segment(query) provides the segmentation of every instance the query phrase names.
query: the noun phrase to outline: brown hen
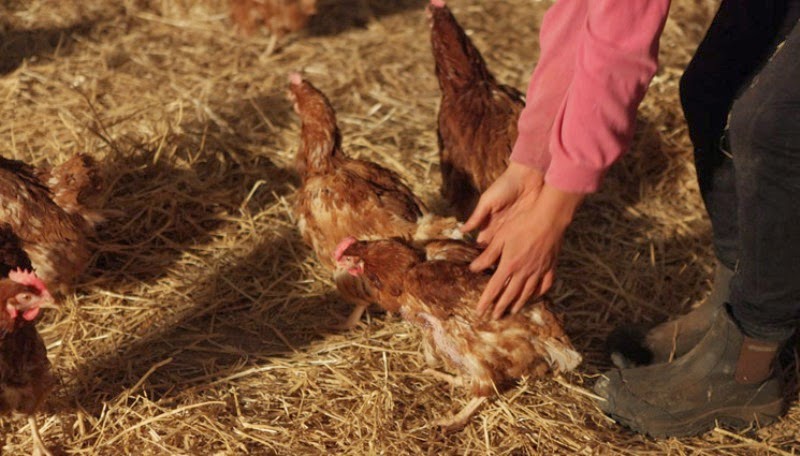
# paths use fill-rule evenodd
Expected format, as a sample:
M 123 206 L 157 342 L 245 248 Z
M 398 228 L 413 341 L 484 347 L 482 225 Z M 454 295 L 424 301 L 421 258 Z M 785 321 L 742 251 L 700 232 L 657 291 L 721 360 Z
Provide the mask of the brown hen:
M 251 35 L 261 25 L 268 29 L 275 37 L 280 37 L 287 33 L 298 31 L 305 27 L 310 17 L 316 14 L 316 0 L 230 0 L 230 6 L 231 18 L 241 29 L 244 34 Z
M 517 134 L 517 122 L 524 105 L 524 95 L 514 88 L 497 82 L 477 49 L 461 27 L 443 0 L 432 0 L 427 10 L 430 20 L 432 49 L 435 62 L 435 71 L 442 94 L 438 117 L 438 134 L 442 179 L 442 195 L 454 208 L 460 220 L 466 220 L 475 207 L 481 194 L 505 171 Z
M 571 371 L 580 363 L 581 357 L 573 348 L 559 321 L 542 302 L 528 306 L 523 312 L 497 320 L 483 319 L 473 311 L 490 276 L 470 271 L 468 265 L 477 252 L 460 243 L 437 242 L 423 251 L 397 240 L 362 241 L 347 237 L 336 249 L 337 267 L 335 278 L 339 291 L 350 299 L 377 304 L 390 311 L 399 312 L 402 318 L 423 331 L 426 344 L 426 358 L 432 367 L 440 360 L 447 370 L 457 375 L 449 380 L 466 388 L 473 399 L 468 406 L 453 418 L 439 423 L 449 428 L 461 428 L 486 397 L 494 393 L 496 388 L 523 376 L 540 377 L 549 372 Z
M 462 238 L 458 222 L 452 218 L 441 218 L 431 214 L 398 175 L 372 162 L 350 158 L 341 149 L 341 135 L 336 122 L 335 112 L 324 94 L 296 73 L 290 77 L 289 95 L 302 122 L 301 141 L 295 163 L 302 180 L 295 204 L 295 215 L 304 240 L 312 247 L 321 263 L 333 270 L 334 264 L 331 255 L 341 239 L 351 235 L 363 239 L 378 239 L 398 237 L 410 240 L 422 240 L 442 238 Z M 356 325 L 366 307 L 359 305 L 347 321 L 345 327 Z
M 43 282 L 33 273 L 17 269 L 3 275 L 0 281 L 0 361 L 0 414 L 21 413 L 27 415 L 33 438 L 34 455 L 52 455 L 45 447 L 39 434 L 35 414 L 55 384 L 44 344 L 36 329 L 35 320 L 42 308 L 54 307 L 54 301 Z M 0 232 L 0 255 L 3 259 L 2 267 L 3 271 L 11 269 L 15 266 L 4 261 L 10 259 L 19 259 L 23 265 L 27 262 L 24 253 L 15 245 L 16 241 L 11 231 L 3 228 Z
M 52 170 L 43 168 L 38 171 L 25 163 L 0 157 L 0 218 L 6 228 L 17 238 L 38 276 L 53 290 L 66 291 L 86 268 L 91 256 L 87 238 L 94 233 L 94 225 L 103 219 L 95 209 L 101 183 L 94 162 L 90 157 L 79 154 Z

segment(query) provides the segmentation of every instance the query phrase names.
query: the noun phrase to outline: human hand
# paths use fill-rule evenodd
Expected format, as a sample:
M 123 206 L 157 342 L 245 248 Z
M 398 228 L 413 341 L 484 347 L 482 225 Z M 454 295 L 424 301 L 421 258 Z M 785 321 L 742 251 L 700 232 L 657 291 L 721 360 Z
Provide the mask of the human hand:
M 488 245 L 482 254 L 471 263 L 470 269 L 476 272 L 487 268 L 499 261 L 497 268 L 482 294 L 477 306 L 477 312 L 482 315 L 494 305 L 491 317 L 498 320 L 513 302 L 511 313 L 517 313 L 532 295 L 541 296 L 551 287 L 555 277 L 555 267 L 564 234 L 583 198 L 583 194 L 567 193 L 545 183 L 541 191 L 521 193 L 512 203 L 510 207 L 504 206 L 499 226 L 493 220 L 493 230 L 488 237 Z
M 499 228 L 503 224 L 503 220 L 509 209 L 514 203 L 524 195 L 534 199 L 538 196 L 544 183 L 544 176 L 538 169 L 511 162 L 505 172 L 482 194 L 476 207 L 470 217 L 461 228 L 462 232 L 467 232 L 482 228 L 476 241 L 480 244 L 489 244 Z

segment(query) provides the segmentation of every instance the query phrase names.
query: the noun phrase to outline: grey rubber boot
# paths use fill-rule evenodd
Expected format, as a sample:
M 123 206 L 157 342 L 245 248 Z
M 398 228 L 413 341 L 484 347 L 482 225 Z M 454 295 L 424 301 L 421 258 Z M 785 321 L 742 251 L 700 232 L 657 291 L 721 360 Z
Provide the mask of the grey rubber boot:
M 774 422 L 783 412 L 782 382 L 772 367 L 782 343 L 756 340 L 744 336 L 726 309 L 717 312 L 712 324 L 701 341 L 690 351 L 673 362 L 628 369 L 615 369 L 604 374 L 596 383 L 594 390 L 604 400 L 598 400 L 599 408 L 620 423 L 638 432 L 656 437 L 676 437 L 696 435 L 713 428 L 716 422 L 738 429 L 748 426 L 755 422 L 764 425 Z
M 660 324 L 647 331 L 635 325 L 626 325 L 615 329 L 607 339 L 608 350 L 615 365 L 621 368 L 627 368 L 642 365 L 669 362 L 683 355 L 693 348 L 704 336 L 719 310 L 730 296 L 730 284 L 734 271 L 718 263 L 715 272 L 710 295 L 699 305 L 686 314 L 672 320 Z

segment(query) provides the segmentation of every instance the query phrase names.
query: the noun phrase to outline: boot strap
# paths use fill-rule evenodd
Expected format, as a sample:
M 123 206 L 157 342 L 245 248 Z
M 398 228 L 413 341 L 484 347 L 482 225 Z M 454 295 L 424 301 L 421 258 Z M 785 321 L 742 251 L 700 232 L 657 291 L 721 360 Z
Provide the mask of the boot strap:
M 781 344 L 777 342 L 757 340 L 745 336 L 740 352 L 736 367 L 735 380 L 741 384 L 754 384 L 762 382 L 771 376 L 772 370 L 772 366 L 778 350 Z

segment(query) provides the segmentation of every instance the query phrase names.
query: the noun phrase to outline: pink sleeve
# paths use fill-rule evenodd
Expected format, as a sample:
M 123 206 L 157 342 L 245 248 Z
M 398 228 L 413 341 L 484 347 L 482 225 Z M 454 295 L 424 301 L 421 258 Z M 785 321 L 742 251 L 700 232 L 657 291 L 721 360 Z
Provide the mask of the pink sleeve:
M 526 106 L 521 113 L 518 123 L 518 137 L 511 154 L 511 160 L 538 169 L 544 174 L 549 167 L 550 161 L 547 139 L 550 135 L 554 120 L 571 81 L 574 71 L 576 50 L 579 42 L 579 32 L 586 19 L 586 0 L 569 1 L 561 0 L 550 7 L 543 18 L 540 31 L 540 57 L 529 82 L 526 98 Z
M 596 191 L 605 172 L 629 146 L 633 133 L 637 109 L 657 68 L 658 41 L 669 9 L 670 0 L 560 0 L 545 20 L 560 23 L 553 25 L 543 23 L 541 33 L 542 55 L 529 85 L 528 103 L 520 118 L 520 132 L 512 154 L 512 160 L 545 170 L 545 179 L 551 185 L 565 191 L 584 193 Z

